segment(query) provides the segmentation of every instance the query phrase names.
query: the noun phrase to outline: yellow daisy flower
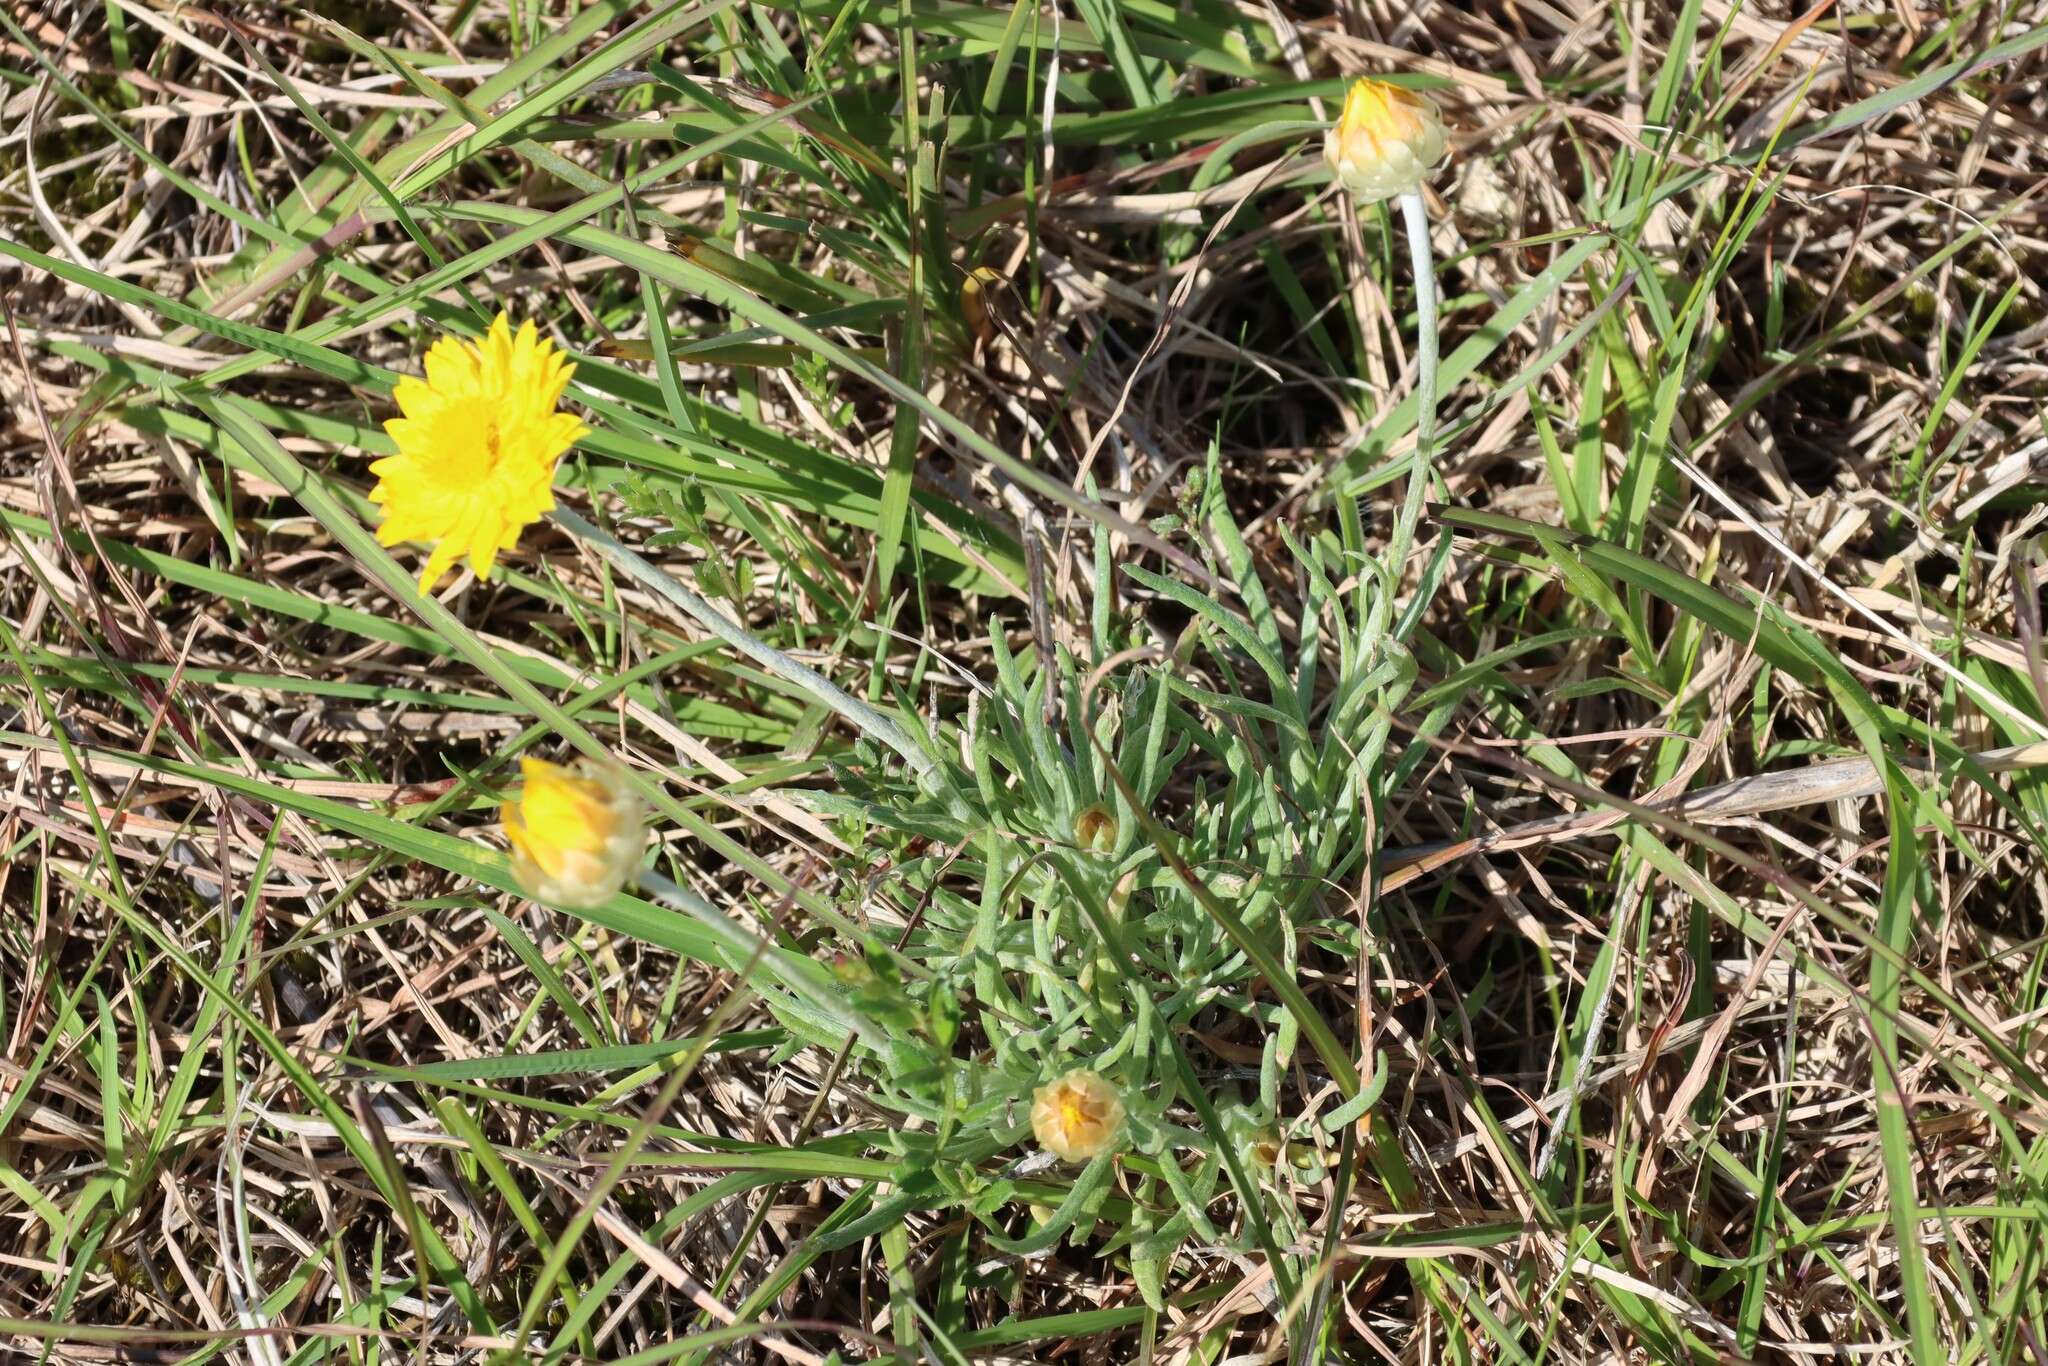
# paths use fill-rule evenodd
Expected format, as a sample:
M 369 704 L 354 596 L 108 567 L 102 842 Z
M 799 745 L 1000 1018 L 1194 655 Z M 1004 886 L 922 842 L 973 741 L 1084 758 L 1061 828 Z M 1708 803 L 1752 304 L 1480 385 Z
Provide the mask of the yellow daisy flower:
M 1118 1138 L 1124 1120 L 1124 1108 L 1116 1089 L 1095 1072 L 1076 1068 L 1035 1091 L 1030 1119 L 1039 1145 L 1068 1162 L 1084 1162 L 1108 1150 Z
M 521 758 L 524 789 L 501 809 L 504 831 L 512 847 L 512 869 L 522 889 L 537 900 L 560 907 L 583 910 L 603 903 L 617 893 L 637 866 L 646 841 L 642 805 L 617 766 L 584 758 L 567 767 L 532 758 Z
M 575 368 L 528 320 L 514 334 L 507 315 L 501 311 L 481 344 L 449 336 L 437 341 L 425 356 L 425 378 L 403 376 L 393 390 L 402 415 L 383 424 L 399 450 L 369 467 L 380 479 L 368 497 L 385 509 L 377 539 L 385 546 L 411 541 L 435 543 L 419 580 L 423 593 L 450 567 L 467 555 L 479 579 L 488 579 L 498 554 L 515 543 L 522 529 L 554 508 L 552 485 L 557 459 L 588 430 L 576 416 L 556 410 Z

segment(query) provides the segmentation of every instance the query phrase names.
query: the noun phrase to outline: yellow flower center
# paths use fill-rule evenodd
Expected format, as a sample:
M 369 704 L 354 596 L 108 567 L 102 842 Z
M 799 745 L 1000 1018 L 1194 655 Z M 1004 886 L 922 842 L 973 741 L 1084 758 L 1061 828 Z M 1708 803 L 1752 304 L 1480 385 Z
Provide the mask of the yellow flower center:
M 500 459 L 499 404 L 484 395 L 451 403 L 443 420 L 451 427 L 465 428 L 477 434 L 475 439 L 452 442 L 440 455 L 441 475 L 450 485 L 472 485 L 489 479 L 496 471 Z
M 1036 1090 L 1030 1120 L 1038 1143 L 1065 1161 L 1085 1161 L 1107 1150 L 1116 1140 L 1123 1121 L 1123 1106 L 1115 1089 L 1095 1073 L 1077 1069 Z

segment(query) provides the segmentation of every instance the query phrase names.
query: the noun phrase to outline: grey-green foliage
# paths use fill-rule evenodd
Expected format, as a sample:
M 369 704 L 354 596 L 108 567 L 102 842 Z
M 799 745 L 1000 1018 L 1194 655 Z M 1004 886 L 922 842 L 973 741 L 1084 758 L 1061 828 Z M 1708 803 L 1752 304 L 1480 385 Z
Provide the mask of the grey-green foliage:
M 1292 570 L 1266 584 L 1224 506 L 1212 467 L 1196 509 L 1212 571 L 1236 586 L 1240 601 L 1226 605 L 1177 580 L 1125 565 L 1122 590 L 1184 608 L 1190 624 L 1166 645 L 1147 650 L 1108 605 L 1113 569 L 1098 554 L 1093 636 L 1085 664 L 1062 648 L 1048 666 L 1007 650 L 1002 622 L 991 623 L 995 676 L 963 714 L 934 729 L 941 769 L 929 783 L 847 774 L 848 791 L 815 799 L 844 818 L 869 864 L 894 860 L 872 892 L 906 921 L 899 968 L 873 966 L 895 954 L 878 940 L 853 976 L 893 1046 L 858 1054 L 875 1099 L 934 1125 L 930 1155 L 988 1153 L 1021 1141 L 1032 1087 L 1085 1065 L 1118 1084 L 1127 1100 L 1130 1146 L 1141 1158 L 1134 1210 L 1112 1245 L 1129 1244 L 1140 1285 L 1156 1301 L 1164 1262 L 1189 1232 L 1216 1239 L 1204 1211 L 1218 1188 L 1226 1143 L 1245 1161 L 1287 1151 L 1286 1168 L 1319 1167 L 1315 1126 L 1289 1083 L 1302 1025 L 1166 855 L 1166 848 L 1294 975 L 1305 952 L 1344 962 L 1357 953 L 1394 715 L 1416 677 L 1411 653 L 1393 634 L 1392 584 L 1364 545 L 1355 510 L 1305 541 L 1287 538 Z M 1222 1062 L 1194 1034 L 1257 1039 L 1258 1067 Z M 956 1197 L 984 1215 L 1000 1208 L 999 1192 L 955 1184 Z M 1287 1201 L 1262 1213 L 1291 1238 L 1301 1232 Z M 1088 1214 L 1066 1201 L 1034 1244 Z M 941 1045 L 934 1022 L 965 1017 L 958 1042 Z M 899 993 L 904 1008 L 877 1010 L 877 991 Z M 1322 1062 L 1306 1051 L 1298 1064 L 1313 1079 Z M 1195 1063 L 1192 1074 L 1176 1063 L 1175 1039 Z M 1321 1021 L 1356 1055 L 1340 1021 Z M 1092 1167 L 1072 1189 L 1099 1185 Z

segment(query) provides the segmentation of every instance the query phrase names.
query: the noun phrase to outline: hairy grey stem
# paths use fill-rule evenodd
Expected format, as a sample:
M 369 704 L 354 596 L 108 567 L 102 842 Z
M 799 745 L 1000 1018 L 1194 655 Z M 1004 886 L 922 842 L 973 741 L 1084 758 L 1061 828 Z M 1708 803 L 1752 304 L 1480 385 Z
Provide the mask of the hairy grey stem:
M 1398 196 L 1409 246 L 1417 308 L 1416 348 L 1418 357 L 1416 444 L 1406 495 L 1390 548 L 1388 568 L 1397 574 L 1412 544 L 1432 473 L 1439 362 L 1438 312 L 1428 216 L 1420 188 Z
M 725 643 L 779 677 L 798 686 L 860 730 L 896 751 L 922 780 L 934 772 L 936 764 L 904 729 L 877 709 L 849 695 L 822 675 L 756 638 L 675 579 L 572 510 L 558 505 L 549 516 L 564 530 L 600 550 L 629 577 L 682 610 Z
M 772 942 L 725 915 L 697 893 L 650 869 L 635 874 L 634 887 L 648 898 L 686 914 L 717 936 L 732 957 L 728 967 L 750 979 L 756 966 L 764 978 L 776 981 L 842 1028 L 870 1042 L 876 1042 L 874 1029 L 842 1000 L 819 993 L 814 985 L 789 972 L 769 950 Z M 760 982 L 749 982 L 760 993 Z

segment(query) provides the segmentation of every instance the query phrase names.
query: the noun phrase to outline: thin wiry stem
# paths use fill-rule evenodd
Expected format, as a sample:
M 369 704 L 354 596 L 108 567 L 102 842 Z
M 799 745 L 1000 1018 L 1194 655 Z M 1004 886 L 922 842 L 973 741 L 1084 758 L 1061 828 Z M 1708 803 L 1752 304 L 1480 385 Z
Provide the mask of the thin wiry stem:
M 689 589 L 571 509 L 559 506 L 549 515 L 563 530 L 597 548 L 628 576 L 681 609 L 725 643 L 774 674 L 798 686 L 860 730 L 896 751 L 921 779 L 935 771 L 934 761 L 899 724 L 873 707 L 854 698 L 820 674 L 751 635 Z

